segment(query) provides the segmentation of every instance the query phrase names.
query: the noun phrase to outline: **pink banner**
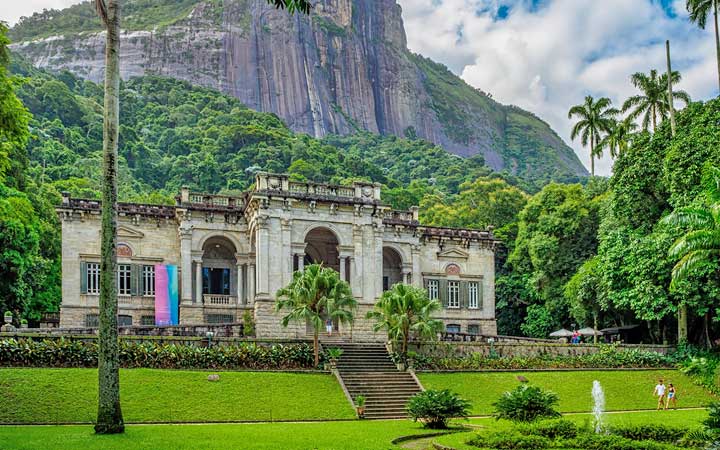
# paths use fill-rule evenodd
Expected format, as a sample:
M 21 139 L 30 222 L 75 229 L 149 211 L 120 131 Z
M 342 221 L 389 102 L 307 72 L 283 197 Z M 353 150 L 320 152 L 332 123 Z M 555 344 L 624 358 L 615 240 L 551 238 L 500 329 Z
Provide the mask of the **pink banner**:
M 171 323 L 170 306 L 168 291 L 168 286 L 169 280 L 167 266 L 160 264 L 155 265 L 155 325 L 167 325 Z

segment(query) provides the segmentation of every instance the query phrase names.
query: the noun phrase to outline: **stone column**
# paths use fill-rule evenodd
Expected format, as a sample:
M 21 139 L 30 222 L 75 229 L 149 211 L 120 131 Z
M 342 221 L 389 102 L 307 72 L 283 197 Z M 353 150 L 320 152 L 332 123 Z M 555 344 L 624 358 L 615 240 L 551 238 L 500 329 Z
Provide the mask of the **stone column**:
M 255 268 L 255 264 L 248 264 L 248 272 L 247 276 L 248 286 L 247 290 L 248 292 L 248 304 L 254 304 L 255 298 L 255 283 L 256 279 Z
M 422 288 L 422 277 L 420 263 L 420 250 L 421 248 L 419 244 L 411 245 L 412 271 L 411 277 L 413 286 L 420 288 Z
M 264 298 L 269 298 L 270 282 L 269 278 L 271 269 L 270 264 L 270 242 L 268 218 L 261 216 L 256 219 L 257 223 L 256 254 L 255 295 Z
M 179 228 L 181 263 L 181 302 L 184 304 L 192 304 L 192 257 L 191 249 L 192 241 L 192 226 L 183 223 Z
M 194 259 L 195 267 L 195 302 L 199 303 L 203 303 L 203 290 L 202 263 L 202 259 Z
M 244 272 L 244 267 L 239 257 L 237 257 L 236 265 L 237 271 L 236 292 L 237 300 L 237 305 L 244 304 L 243 291 L 244 277 L 243 278 Z
M 297 254 L 298 260 L 298 271 L 303 271 L 304 269 L 304 257 L 305 257 L 304 253 L 300 253 L 302 254 Z
M 346 257 L 342 255 L 339 259 L 340 265 L 339 267 L 340 271 L 340 279 L 344 281 L 348 281 L 346 279 Z

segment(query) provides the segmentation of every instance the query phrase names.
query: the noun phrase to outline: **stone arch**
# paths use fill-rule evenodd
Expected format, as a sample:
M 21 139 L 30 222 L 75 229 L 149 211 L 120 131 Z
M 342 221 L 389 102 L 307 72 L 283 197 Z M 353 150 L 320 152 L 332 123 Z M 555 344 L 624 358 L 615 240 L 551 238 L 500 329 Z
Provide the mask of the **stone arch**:
M 230 296 L 237 292 L 237 279 L 236 258 L 237 248 L 235 244 L 227 235 L 220 235 L 216 234 L 208 237 L 203 240 L 202 249 L 202 293 L 210 295 L 221 295 Z
M 317 229 L 324 229 L 332 233 L 337 241 L 339 246 L 346 245 L 343 241 L 343 235 L 339 229 L 335 225 L 331 223 L 313 223 L 308 225 L 305 229 L 303 233 L 303 242 L 307 242 L 307 238 L 310 233 Z
M 198 243 L 198 249 L 203 251 L 207 242 L 211 240 L 215 240 L 218 238 L 226 239 L 233 245 L 234 249 L 234 253 L 241 253 L 243 249 L 243 246 L 239 240 L 231 233 L 214 232 L 210 232 L 201 237 Z
M 403 261 L 402 254 L 395 248 L 391 246 L 383 246 L 382 261 L 383 291 L 389 290 L 394 284 L 403 282 Z
M 339 249 L 340 241 L 337 233 L 329 227 L 323 226 L 316 226 L 306 232 L 304 239 L 305 245 L 305 251 L 304 264 L 322 263 L 326 266 L 338 271 L 340 270 L 339 253 Z

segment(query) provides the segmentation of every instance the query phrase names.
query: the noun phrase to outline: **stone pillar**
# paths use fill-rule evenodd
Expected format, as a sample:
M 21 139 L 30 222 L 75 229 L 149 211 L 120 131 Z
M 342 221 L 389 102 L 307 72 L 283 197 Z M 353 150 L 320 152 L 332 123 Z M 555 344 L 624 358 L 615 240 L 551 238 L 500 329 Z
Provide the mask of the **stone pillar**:
M 270 293 L 270 242 L 268 218 L 260 216 L 256 218 L 257 223 L 256 252 L 255 294 L 257 296 L 267 299 Z
M 254 304 L 256 291 L 255 290 L 256 275 L 255 272 L 255 264 L 248 264 L 248 272 L 247 276 L 248 286 L 247 290 L 248 292 L 248 304 Z
M 422 281 L 422 277 L 420 265 L 420 250 L 421 248 L 419 244 L 411 245 L 412 271 L 412 276 L 411 274 L 412 281 L 412 285 L 421 289 L 423 285 Z
M 243 292 L 244 276 L 244 267 L 239 257 L 237 257 L 236 265 L 237 271 L 236 291 L 237 301 L 238 305 L 244 304 Z
M 304 257 L 305 257 L 304 253 L 299 253 L 298 255 L 297 253 L 298 263 L 298 271 L 303 271 L 304 269 Z
M 184 304 L 192 304 L 192 252 L 191 248 L 192 242 L 192 228 L 190 225 L 182 224 L 179 229 L 181 258 L 181 302 Z
M 202 259 L 194 259 L 195 267 L 195 302 L 202 304 L 203 302 L 203 290 L 202 263 Z
M 339 259 L 340 265 L 339 267 L 340 271 L 340 279 L 344 281 L 348 281 L 346 279 L 346 257 L 342 255 Z

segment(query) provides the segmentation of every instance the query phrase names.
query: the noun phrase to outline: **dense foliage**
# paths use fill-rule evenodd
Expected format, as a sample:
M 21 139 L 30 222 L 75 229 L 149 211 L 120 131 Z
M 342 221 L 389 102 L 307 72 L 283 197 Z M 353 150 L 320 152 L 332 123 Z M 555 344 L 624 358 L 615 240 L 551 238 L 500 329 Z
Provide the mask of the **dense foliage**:
M 493 416 L 497 419 L 505 419 L 517 422 L 532 422 L 539 419 L 560 417 L 560 413 L 556 409 L 559 399 L 557 394 L 543 389 L 537 386 L 533 386 L 526 384 L 519 384 L 516 389 L 505 393 L 492 405 L 496 408 Z
M 147 342 L 138 343 L 120 340 L 120 366 L 127 368 L 196 369 L 273 369 L 304 369 L 313 367 L 313 350 L 311 346 L 304 344 L 261 346 L 250 343 L 205 347 Z M 97 367 L 97 358 L 98 348 L 96 343 L 65 339 L 49 340 L 15 339 L 9 338 L 0 341 L 0 366 L 25 367 Z
M 410 417 L 415 421 L 420 421 L 426 428 L 435 429 L 443 429 L 447 428 L 448 421 L 453 418 L 467 418 L 471 408 L 471 404 L 454 393 L 446 389 L 444 390 L 425 390 L 413 396 L 408 402 L 406 409 Z

